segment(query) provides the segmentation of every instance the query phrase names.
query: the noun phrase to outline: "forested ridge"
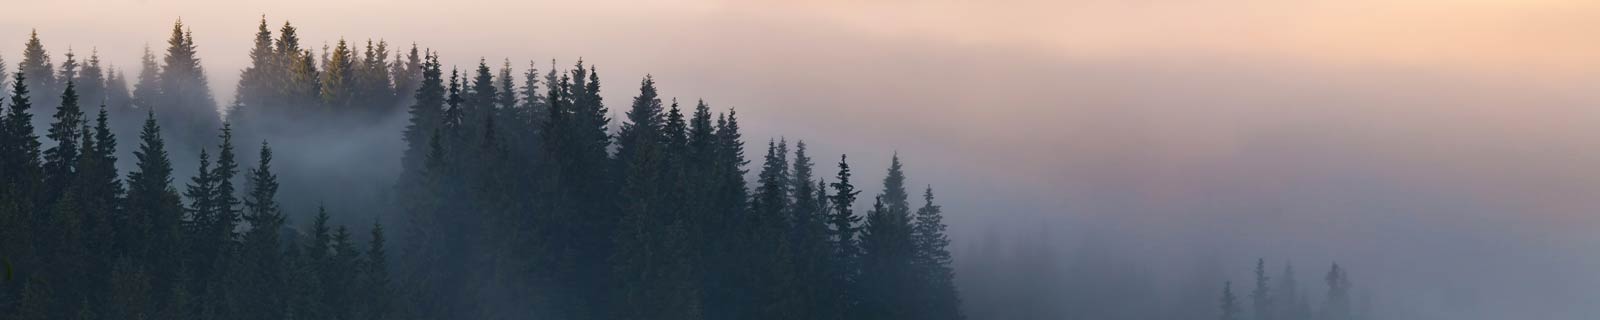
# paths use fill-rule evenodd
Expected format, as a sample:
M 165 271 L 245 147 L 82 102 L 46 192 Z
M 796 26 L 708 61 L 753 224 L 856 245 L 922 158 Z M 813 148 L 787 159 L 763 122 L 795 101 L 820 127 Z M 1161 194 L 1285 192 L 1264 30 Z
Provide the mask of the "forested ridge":
M 1095 279 L 1138 267 L 1092 256 L 1074 258 L 1092 263 L 1077 269 L 1056 265 L 1048 240 L 1026 239 L 1017 253 L 988 247 L 966 256 L 960 291 L 943 213 L 932 184 L 912 185 L 899 154 L 871 169 L 886 173 L 881 181 L 861 181 L 852 174 L 861 164 L 848 155 L 813 154 L 804 140 L 744 137 L 737 110 L 663 95 L 650 74 L 622 85 L 631 101 L 603 101 L 600 68 L 581 60 L 571 64 L 479 60 L 463 69 L 441 63 L 442 49 L 369 40 L 303 44 L 295 25 L 261 19 L 232 97 L 214 95 L 192 33 L 181 21 L 173 25 L 164 45 L 145 49 L 131 75 L 105 61 L 92 48 L 86 57 L 68 48 L 57 64 L 37 31 L 25 40 L 15 71 L 0 59 L 0 198 L 0 319 L 955 319 L 1140 318 L 1154 291 L 1173 289 L 1141 279 Z M 1262 258 L 1248 284 L 1201 275 L 1203 304 L 1173 312 L 1200 318 L 1272 320 L 1374 320 L 1365 296 L 1354 298 L 1348 269 L 1333 263 L 1316 291 L 1298 282 L 1294 266 L 1286 262 L 1277 273 Z M 374 157 L 400 168 L 377 179 L 354 179 L 347 173 L 379 166 Z M 369 131 L 398 146 L 391 149 L 355 149 Z M 318 153 L 373 152 L 356 160 L 325 161 Z M 1075 276 L 1071 291 L 1061 287 L 1067 273 Z
M 661 96 L 651 75 L 637 81 L 637 93 L 616 120 L 601 95 L 600 69 L 581 60 L 567 68 L 513 70 L 509 59 L 494 68 L 485 59 L 469 70 L 445 69 L 438 49 L 391 47 L 386 41 L 340 41 L 318 52 L 303 46 L 292 23 L 274 27 L 262 18 L 234 96 L 219 109 L 190 29 L 176 22 L 162 53 L 147 48 L 133 79 L 92 52 L 86 60 L 69 50 L 57 65 L 36 32 L 26 41 L 22 58 L 9 78 L 0 124 L 0 316 L 11 319 L 963 319 L 941 208 L 931 185 L 910 185 L 900 157 L 893 158 L 881 184 L 853 181 L 850 157 L 809 154 L 804 140 L 768 139 L 758 162 L 748 158 L 737 111 Z M 370 225 L 336 226 L 328 209 L 294 215 L 274 160 L 282 141 L 338 140 L 326 128 L 373 125 L 392 115 L 406 118 L 406 126 L 391 137 L 404 142 L 400 173 L 385 187 L 391 195 Z

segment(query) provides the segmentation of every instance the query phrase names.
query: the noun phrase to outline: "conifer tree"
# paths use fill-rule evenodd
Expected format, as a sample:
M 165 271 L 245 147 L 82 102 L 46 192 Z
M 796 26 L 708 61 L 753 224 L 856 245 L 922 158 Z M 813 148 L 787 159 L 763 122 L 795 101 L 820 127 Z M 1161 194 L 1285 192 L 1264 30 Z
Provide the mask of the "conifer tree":
M 279 232 L 285 222 L 285 217 L 279 210 L 276 198 L 278 187 L 277 176 L 271 171 L 272 151 L 264 141 L 261 146 L 256 167 L 249 170 L 246 194 L 244 201 L 244 220 L 250 227 L 243 236 L 241 258 L 240 282 L 236 289 L 243 303 L 239 314 L 248 319 L 283 319 L 287 306 L 285 296 L 289 289 L 283 252 L 280 248 Z
M 124 251 L 137 259 L 137 263 L 149 269 L 154 300 L 168 306 L 179 303 L 182 297 L 174 296 L 180 286 L 181 256 L 183 249 L 181 223 L 184 209 L 177 191 L 172 185 L 172 166 L 154 113 L 149 113 L 141 133 L 141 146 L 133 153 L 138 161 L 134 170 L 128 174 L 127 218 L 131 229 L 125 239 L 120 242 L 129 246 Z
M 1299 311 L 1299 307 L 1305 298 L 1300 296 L 1294 268 L 1292 263 L 1286 263 L 1273 290 L 1273 298 L 1274 304 L 1277 309 L 1275 312 L 1276 318 L 1282 320 L 1309 320 L 1309 314 L 1303 314 Z
M 402 59 L 398 51 L 394 60 L 390 62 L 389 71 L 394 87 L 394 91 L 398 99 L 397 104 L 401 106 L 410 106 L 416 103 L 414 96 L 423 80 L 424 64 L 429 54 L 420 52 L 417 46 L 414 42 L 410 49 Z
M 1231 289 L 1231 282 L 1226 282 L 1220 299 L 1219 307 L 1221 315 L 1220 315 L 1219 319 L 1224 320 L 1237 320 L 1241 317 L 1239 315 L 1241 311 L 1236 298 Z
M 57 106 L 60 102 L 55 94 L 62 91 L 61 82 L 57 80 L 57 73 L 49 55 L 38 36 L 38 32 L 35 30 L 30 33 L 23 52 L 23 56 L 17 70 L 25 75 L 26 86 L 37 92 L 46 93 L 37 99 L 39 104 L 49 106 Z M 44 119 L 35 119 L 34 127 L 41 127 L 46 124 L 40 122 Z
M 90 106 L 102 106 L 108 103 L 107 89 L 106 87 L 108 83 L 107 74 L 98 55 L 97 50 L 91 52 L 91 56 L 77 73 L 76 81 L 80 104 L 86 104 Z
M 629 123 L 625 123 L 619 137 L 619 149 L 627 150 L 626 157 L 618 159 L 624 176 L 621 194 L 623 217 L 616 235 L 616 249 L 610 261 L 619 286 L 616 291 L 615 319 L 701 319 L 699 294 L 694 284 L 696 279 L 689 261 L 680 258 L 691 254 L 684 231 L 676 220 L 662 181 L 666 176 L 665 150 L 660 99 L 656 95 L 653 81 L 647 76 L 641 83 L 640 91 L 628 113 Z
M 207 77 L 202 67 L 192 32 L 186 29 L 180 20 L 174 23 L 159 78 L 160 88 L 160 98 L 154 106 L 160 110 L 169 110 L 162 119 L 180 145 L 195 148 L 204 145 L 203 141 L 220 125 L 220 119 L 218 109 L 207 82 Z
M 1258 258 L 1254 273 L 1255 277 L 1255 286 L 1251 293 L 1251 296 L 1254 318 L 1258 320 L 1269 320 L 1273 319 L 1275 308 L 1273 299 L 1273 288 L 1269 285 L 1270 278 L 1266 273 L 1264 259 Z
M 76 58 L 76 55 L 70 47 L 65 54 L 65 59 L 58 70 L 59 74 L 56 79 L 58 84 L 71 82 L 75 81 L 78 74 L 79 63 Z
M 78 99 L 73 82 L 69 80 L 66 85 L 65 90 L 60 96 L 61 105 L 56 109 L 46 137 L 55 142 L 54 146 L 44 150 L 44 167 L 47 203 L 53 203 L 55 198 L 60 195 L 75 178 L 75 169 L 80 158 L 79 149 L 81 142 L 80 128 L 85 127 L 86 123 L 84 116 L 78 105 Z
M 1320 315 L 1319 319 L 1328 320 L 1349 320 L 1352 316 L 1350 293 L 1351 284 L 1345 270 L 1340 267 L 1337 263 L 1334 263 L 1324 278 L 1328 288 L 1326 296 L 1326 300 L 1320 310 Z
M 932 189 L 930 185 L 925 189 L 923 206 L 917 210 L 912 228 L 912 237 L 915 248 L 915 261 L 918 280 L 924 286 L 917 295 L 921 298 L 918 307 L 918 319 L 943 319 L 954 320 L 965 319 L 961 307 L 961 303 L 954 280 L 951 255 L 948 249 L 950 240 L 945 233 L 946 227 L 943 221 L 942 207 L 934 203 Z
M 389 263 L 383 224 L 375 222 L 370 231 L 370 239 L 363 263 L 362 277 L 363 300 L 362 319 L 376 320 L 387 319 L 393 314 L 392 309 L 393 298 L 391 280 L 389 276 Z
M 410 106 L 410 121 L 403 134 L 407 147 L 402 157 L 402 187 L 413 183 L 419 178 L 423 164 L 424 156 L 428 150 L 427 144 L 429 135 L 436 130 L 442 121 L 445 104 L 445 89 L 443 83 L 442 72 L 436 55 L 429 55 L 422 66 L 422 77 L 420 85 L 414 95 L 415 103 Z
M 42 214 L 35 213 L 41 185 L 44 175 L 40 158 L 40 145 L 33 126 L 29 88 L 25 73 L 15 72 L 10 99 L 10 106 L 0 121 L 0 161 L 6 169 L 0 171 L 0 215 L 0 248 L 5 250 L 13 269 L 25 279 L 28 273 L 36 267 L 36 258 L 34 248 L 34 222 L 42 218 Z
M 147 111 L 152 110 L 159 102 L 161 92 L 160 75 L 161 71 L 154 54 L 147 44 L 141 57 L 141 67 L 139 76 L 132 92 L 132 104 L 136 107 Z
M 851 174 L 846 155 L 841 155 L 838 165 L 839 169 L 835 178 L 836 182 L 830 184 L 835 193 L 828 198 L 832 206 L 826 217 L 829 228 L 833 250 L 834 278 L 831 284 L 840 291 L 836 294 L 835 308 L 844 310 L 849 316 L 858 303 L 859 299 L 857 292 L 860 270 L 861 249 L 858 236 L 862 218 L 854 213 L 853 207 L 856 199 L 860 192 L 850 183 Z
M 340 39 L 330 55 L 326 58 L 322 68 L 321 88 L 320 95 L 323 103 L 333 110 L 340 112 L 348 112 L 354 101 L 356 80 L 355 79 L 355 69 L 352 52 L 347 43 L 344 39 Z
M 281 77 L 286 65 L 279 60 L 278 54 L 273 46 L 273 35 L 264 16 L 260 19 L 249 55 L 250 63 L 241 73 L 235 94 L 235 108 L 227 113 L 233 121 L 242 121 L 246 122 L 257 121 L 267 110 L 278 93 L 275 86 Z

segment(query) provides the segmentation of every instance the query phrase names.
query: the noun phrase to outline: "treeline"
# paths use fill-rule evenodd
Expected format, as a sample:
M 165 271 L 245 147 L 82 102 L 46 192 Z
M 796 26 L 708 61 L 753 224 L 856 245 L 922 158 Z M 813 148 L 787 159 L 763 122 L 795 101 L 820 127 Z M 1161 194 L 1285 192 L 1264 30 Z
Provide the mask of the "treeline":
M 715 112 L 702 100 L 690 108 L 660 97 L 650 76 L 643 77 L 623 119 L 608 119 L 597 68 L 581 61 L 568 70 L 513 72 L 508 61 L 496 72 L 483 60 L 473 71 L 445 73 L 437 52 L 414 47 L 390 61 L 386 42 L 369 42 L 359 51 L 343 41 L 320 56 L 301 48 L 295 29 L 287 23 L 274 35 L 263 18 L 225 122 L 216 110 L 188 30 L 176 23 L 162 64 L 148 50 L 132 93 L 118 72 L 95 67 L 78 70 L 72 56 L 56 70 L 35 35 L 29 40 L 0 123 L 0 261 L 7 261 L 8 278 L 0 285 L 0 313 L 15 319 L 470 319 L 493 318 L 634 319 L 962 319 L 940 207 L 926 186 L 915 210 L 899 156 L 894 158 L 869 211 L 856 212 L 859 193 L 843 154 L 831 180 L 816 172 L 804 141 L 769 140 L 752 185 L 736 112 Z M 271 148 L 263 141 L 254 166 L 241 170 L 233 142 L 236 127 L 256 141 L 312 126 L 347 125 L 382 117 L 403 111 L 410 123 L 395 137 L 405 142 L 392 212 L 380 213 L 401 231 L 391 279 L 383 225 L 374 223 L 364 240 L 345 227 L 332 227 L 325 209 L 305 228 L 293 228 L 280 204 Z M 119 172 L 115 122 L 142 118 L 133 167 Z M 179 192 L 167 140 L 198 149 L 197 168 Z M 49 96 L 55 111 L 45 122 L 33 116 L 33 96 Z M 92 121 L 80 105 L 101 105 Z
M 1313 309 L 1309 296 L 1299 288 L 1296 281 L 1295 270 L 1292 264 L 1285 264 L 1275 284 L 1269 274 L 1264 259 L 1258 259 L 1254 271 L 1254 286 L 1248 293 L 1250 310 L 1243 309 L 1240 296 L 1235 293 L 1231 282 L 1225 282 L 1219 300 L 1220 320 L 1241 320 L 1247 318 L 1257 320 L 1347 320 L 1366 319 L 1367 312 L 1355 312 L 1351 294 L 1352 284 L 1346 270 L 1335 262 L 1323 278 L 1327 290 L 1319 308 Z

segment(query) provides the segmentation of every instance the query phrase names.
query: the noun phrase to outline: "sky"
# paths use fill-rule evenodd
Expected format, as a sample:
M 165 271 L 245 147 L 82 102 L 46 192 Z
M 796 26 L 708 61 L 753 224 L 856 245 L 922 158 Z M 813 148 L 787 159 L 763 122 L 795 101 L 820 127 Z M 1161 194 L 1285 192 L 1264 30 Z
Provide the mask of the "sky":
M 739 110 L 751 144 L 778 137 L 806 140 L 824 173 L 845 152 L 864 181 L 876 181 L 894 152 L 905 158 L 913 185 L 932 185 L 946 207 L 960 254 L 986 235 L 1044 226 L 1064 251 L 1091 244 L 1113 248 L 1132 262 L 1183 269 L 1202 261 L 1223 261 L 1227 277 L 1242 282 L 1255 257 L 1319 266 L 1337 260 L 1351 268 L 1357 285 L 1375 293 L 1384 312 L 1417 319 L 1575 319 L 1600 312 L 1600 235 L 1600 94 L 1600 2 L 1563 0 L 1283 1 L 1279 0 L 847 1 L 541 1 L 57 0 L 0 3 L 0 54 L 13 69 L 29 30 L 36 29 L 57 58 L 69 46 L 81 55 L 93 49 L 131 75 L 146 43 L 159 50 L 176 18 L 192 28 L 215 92 L 227 102 L 262 14 L 275 27 L 292 20 L 306 44 L 372 38 L 439 49 L 447 66 L 473 67 L 479 58 L 548 70 L 552 58 L 564 69 L 580 57 L 597 66 L 614 110 L 632 96 L 637 79 L 651 73 L 666 96 Z

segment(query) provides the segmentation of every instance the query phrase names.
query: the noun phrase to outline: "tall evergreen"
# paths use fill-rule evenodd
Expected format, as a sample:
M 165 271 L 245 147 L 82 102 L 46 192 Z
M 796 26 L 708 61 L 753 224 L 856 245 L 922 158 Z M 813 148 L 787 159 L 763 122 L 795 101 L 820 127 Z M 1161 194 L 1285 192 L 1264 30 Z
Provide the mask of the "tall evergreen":
M 241 73 L 234 99 L 236 107 L 228 112 L 230 119 L 247 122 L 256 121 L 265 113 L 278 95 L 277 86 L 286 65 L 282 64 L 273 45 L 273 35 L 264 16 L 260 20 L 253 41 L 253 45 L 249 53 L 250 63 Z
M 153 52 L 147 44 L 144 49 L 141 59 L 141 67 L 139 75 L 132 92 L 132 101 L 133 105 L 140 109 L 148 110 L 153 110 L 160 101 L 161 91 L 160 76 L 161 70 Z
M 411 106 L 416 102 L 414 95 L 423 82 L 424 64 L 428 58 L 428 54 L 419 52 L 418 46 L 414 42 L 403 58 L 398 51 L 394 60 L 390 62 L 389 71 L 394 87 L 394 91 L 397 96 L 397 106 Z
M 942 207 L 933 202 L 934 197 L 931 186 L 925 189 L 923 206 L 916 211 L 912 228 L 912 237 L 915 248 L 915 260 L 917 280 L 923 287 L 914 294 L 919 297 L 917 319 L 938 319 L 957 320 L 965 318 L 961 306 L 961 301 L 954 281 L 953 260 L 948 248 L 951 241 L 945 233 L 947 227 L 943 221 Z
M 1317 319 L 1328 320 L 1347 320 L 1352 319 L 1352 302 L 1350 299 L 1350 292 L 1351 284 L 1345 270 L 1335 262 L 1325 276 L 1324 280 L 1328 288 L 1324 303 L 1320 309 L 1320 317 Z
M 19 71 L 14 74 L 9 107 L 0 119 L 0 163 L 5 170 L 0 171 L 0 215 L 0 248 L 5 250 L 14 271 L 24 279 L 36 266 L 37 257 L 34 253 L 34 221 L 41 220 L 42 214 L 36 213 L 44 174 L 42 167 L 40 145 L 33 124 L 29 88 L 25 73 Z
M 44 48 L 36 30 L 30 32 L 29 37 L 25 44 L 22 59 L 19 63 L 17 71 L 25 74 L 25 85 L 35 91 L 47 93 L 39 97 L 37 103 L 48 106 L 54 106 L 60 104 L 56 93 L 62 91 L 61 82 L 57 80 L 57 73 L 48 51 Z M 35 119 L 34 127 L 42 127 L 46 125 L 40 122 L 44 119 Z
M 627 150 L 626 154 L 619 153 L 620 172 L 624 175 L 620 196 L 623 217 L 615 236 L 615 250 L 610 262 L 613 267 L 615 280 L 619 287 L 615 290 L 614 319 L 701 319 L 698 289 L 695 285 L 696 276 L 689 260 L 680 258 L 691 254 L 687 235 L 677 220 L 663 181 L 668 178 L 665 137 L 662 126 L 661 101 L 657 96 L 653 81 L 648 75 L 641 83 L 640 91 L 628 113 L 629 122 L 624 124 L 619 139 L 619 150 Z
M 177 289 L 181 281 L 181 254 L 183 250 L 181 223 L 184 209 L 177 191 L 172 185 L 172 168 L 161 132 L 154 113 L 149 113 L 141 132 L 141 143 L 134 155 L 138 160 L 134 170 L 128 173 L 128 194 L 126 205 L 127 224 L 130 229 L 119 243 L 127 245 L 123 252 L 133 257 L 150 272 L 152 300 L 162 303 L 155 308 L 182 308 L 174 305 L 181 299 L 171 294 L 184 291 Z
M 1270 278 L 1267 274 L 1266 267 L 1263 259 L 1258 258 L 1254 272 L 1255 280 L 1255 286 L 1251 293 L 1251 299 L 1254 319 L 1261 320 L 1268 320 L 1275 319 L 1275 314 L 1273 313 L 1276 309 L 1273 299 L 1273 289 L 1270 284 Z
M 414 94 L 414 103 L 410 108 L 410 121 L 403 134 L 403 138 L 407 145 L 402 158 L 402 175 L 401 182 L 403 186 L 412 183 L 419 178 L 423 165 L 424 156 L 428 150 L 428 136 L 435 131 L 443 120 L 443 114 L 445 107 L 445 88 L 443 83 L 441 67 L 437 55 L 429 55 L 421 67 L 422 68 L 420 85 Z
M 1239 320 L 1241 311 L 1235 295 L 1231 289 L 1231 282 L 1225 282 L 1225 285 L 1221 295 L 1219 306 L 1220 311 L 1220 315 L 1219 319 L 1224 320 Z
M 91 52 L 91 56 L 77 73 L 76 81 L 80 104 L 86 104 L 90 106 L 101 106 L 106 105 L 108 101 L 107 91 L 106 87 L 108 83 L 107 73 L 99 57 L 97 50 Z
M 855 214 L 853 208 L 856 198 L 861 191 L 856 190 L 850 179 L 852 175 L 845 155 L 841 155 L 835 182 L 830 184 L 834 192 L 828 199 L 832 207 L 827 213 L 826 218 L 832 243 L 835 268 L 833 286 L 840 289 L 836 294 L 835 307 L 849 313 L 857 306 L 860 298 L 857 293 L 861 265 L 860 260 L 862 253 L 859 236 L 861 216 Z
M 285 216 L 279 209 L 276 196 L 279 187 L 276 174 L 271 171 L 272 151 L 264 141 L 261 146 L 256 167 L 249 170 L 246 193 L 243 203 L 243 220 L 249 224 L 249 228 L 243 235 L 240 258 L 239 284 L 235 287 L 240 300 L 244 302 L 239 314 L 246 319 L 283 319 L 287 301 L 284 297 L 289 290 L 285 264 L 279 234 L 285 222 Z
M 361 271 L 362 277 L 361 290 L 364 302 L 361 311 L 362 319 L 376 320 L 389 319 L 393 312 L 393 287 L 390 279 L 388 254 L 386 247 L 387 242 L 382 223 L 374 223 L 370 231 L 370 236 Z
M 159 78 L 160 98 L 152 106 L 164 114 L 163 121 L 180 145 L 196 148 L 203 143 L 220 124 L 218 108 L 207 83 L 207 77 L 201 63 L 191 30 L 185 29 L 181 20 L 174 23 Z
M 349 112 L 355 101 L 356 82 L 355 77 L 356 69 L 353 53 L 344 39 L 340 39 L 330 55 L 322 65 L 321 89 L 320 94 L 322 101 L 330 110 L 340 112 Z
M 79 150 L 82 140 L 79 130 L 87 125 L 84 115 L 78 105 L 78 96 L 73 82 L 69 80 L 59 100 L 61 104 L 56 110 L 46 136 L 56 144 L 44 151 L 45 194 L 49 197 L 45 200 L 53 202 L 67 187 L 74 180 L 78 161 L 80 157 Z

